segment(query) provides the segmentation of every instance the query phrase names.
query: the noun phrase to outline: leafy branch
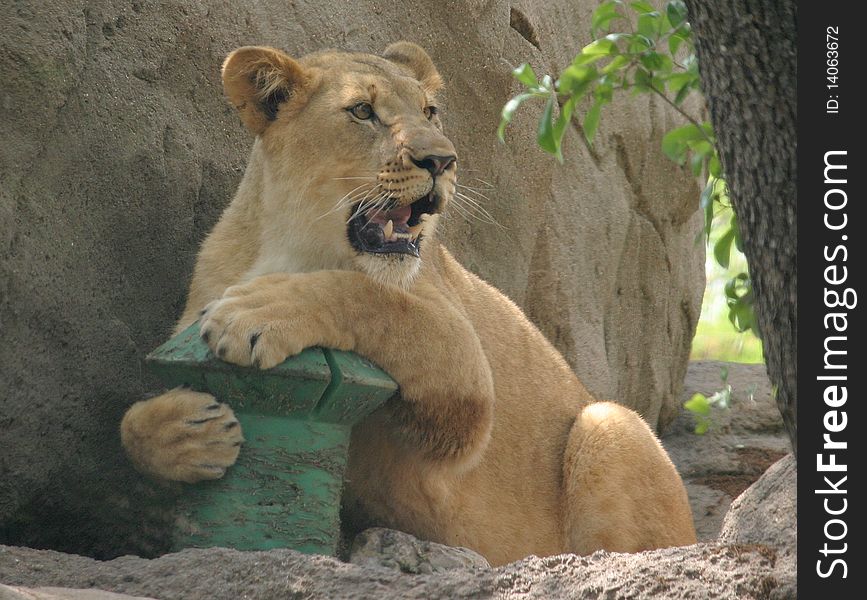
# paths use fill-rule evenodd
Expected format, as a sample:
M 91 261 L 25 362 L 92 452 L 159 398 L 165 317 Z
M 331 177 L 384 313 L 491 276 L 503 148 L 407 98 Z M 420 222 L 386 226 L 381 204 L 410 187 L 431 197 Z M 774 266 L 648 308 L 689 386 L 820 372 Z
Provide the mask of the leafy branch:
M 597 132 L 603 107 L 612 101 L 615 92 L 630 91 L 633 95 L 649 93 L 659 97 L 678 112 L 688 123 L 666 133 L 662 140 L 662 149 L 666 156 L 679 165 L 688 166 L 695 177 L 703 176 L 706 182 L 699 201 L 704 217 L 704 238 L 709 245 L 711 228 L 715 218 L 730 214 L 723 233 L 713 244 L 713 257 L 722 267 L 728 268 L 733 248 L 742 251 L 737 221 L 729 202 L 714 132 L 710 123 L 700 121 L 683 109 L 683 103 L 692 92 L 700 93 L 700 77 L 691 28 L 684 0 L 668 0 L 661 11 L 645 1 L 606 0 L 592 14 L 591 29 L 592 42 L 585 46 L 555 80 L 550 74 L 539 78 L 528 63 L 522 64 L 513 71 L 514 76 L 525 88 L 503 106 L 498 133 L 500 140 L 504 142 L 506 129 L 520 107 L 528 101 L 543 101 L 544 105 L 537 129 L 537 144 L 562 162 L 562 143 L 568 123 L 578 121 L 588 143 L 592 144 Z M 754 328 L 751 281 L 748 274 L 741 272 L 727 282 L 725 290 L 730 322 L 740 333 Z M 613 30 L 614 24 L 625 26 L 626 31 Z M 583 112 L 583 119 L 576 119 L 576 112 Z

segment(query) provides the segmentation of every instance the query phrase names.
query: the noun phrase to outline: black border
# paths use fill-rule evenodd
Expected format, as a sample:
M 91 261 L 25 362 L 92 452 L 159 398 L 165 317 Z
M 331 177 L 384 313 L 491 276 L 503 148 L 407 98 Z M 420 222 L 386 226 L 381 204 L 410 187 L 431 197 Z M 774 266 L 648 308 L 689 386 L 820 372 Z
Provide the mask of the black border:
M 867 303 L 863 280 L 864 263 L 867 259 L 863 203 L 867 202 L 862 178 L 867 178 L 864 159 L 865 130 L 863 114 L 867 107 L 862 61 L 867 57 L 867 30 L 856 13 L 859 2 L 801 0 L 798 5 L 798 433 L 798 594 L 800 598 L 856 599 L 867 598 L 863 574 L 867 569 L 862 548 L 865 543 L 861 514 L 865 508 L 862 490 L 867 482 L 862 466 L 865 450 L 859 439 L 867 438 L 867 424 L 864 420 L 864 382 L 867 369 L 859 345 L 864 342 L 861 304 Z M 836 462 L 847 465 L 845 488 L 849 507 L 840 518 L 847 522 L 846 537 L 838 542 L 828 541 L 830 547 L 847 542 L 847 552 L 825 558 L 820 552 L 826 540 L 823 529 L 828 519 L 822 501 L 830 496 L 815 492 L 828 487 L 822 478 L 827 475 L 836 482 L 841 474 L 818 472 L 816 455 L 823 452 L 824 416 L 829 409 L 822 396 L 828 382 L 817 380 L 817 376 L 829 373 L 824 369 L 825 337 L 836 333 L 825 331 L 824 318 L 827 313 L 846 310 L 848 323 L 845 345 L 846 369 L 848 400 L 839 410 L 847 412 L 847 427 L 831 439 L 846 441 L 849 447 L 837 453 Z M 826 190 L 842 186 L 824 183 L 825 152 L 846 150 L 847 182 L 843 185 L 848 199 L 845 209 L 849 223 L 844 230 L 832 231 L 824 226 Z M 838 89 L 827 88 L 827 27 L 838 27 Z M 853 288 L 859 296 L 852 310 L 827 308 L 823 298 L 825 289 Z M 827 285 L 824 271 L 831 263 L 848 267 L 848 281 L 836 286 Z M 847 566 L 846 578 L 842 578 L 843 567 L 838 564 L 827 579 L 817 575 L 818 559 L 826 573 L 834 557 L 843 559 Z M 849 260 L 842 262 L 842 250 L 833 263 L 824 258 L 825 247 L 831 256 L 836 245 L 846 244 Z M 831 98 L 839 101 L 839 112 L 830 115 L 825 104 Z M 830 506 L 840 507 L 842 495 L 837 495 Z M 832 534 L 842 529 L 838 523 L 831 528 Z

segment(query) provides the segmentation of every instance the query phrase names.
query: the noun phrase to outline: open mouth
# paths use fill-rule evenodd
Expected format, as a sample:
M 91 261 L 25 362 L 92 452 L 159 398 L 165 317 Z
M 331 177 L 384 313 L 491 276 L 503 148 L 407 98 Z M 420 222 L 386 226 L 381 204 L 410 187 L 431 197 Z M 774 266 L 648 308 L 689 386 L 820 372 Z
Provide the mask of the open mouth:
M 401 254 L 419 257 L 419 250 L 427 220 L 437 211 L 438 203 L 433 191 L 410 204 L 389 209 L 381 208 L 372 208 L 351 218 L 348 225 L 348 235 L 350 242 L 357 251 L 380 254 Z

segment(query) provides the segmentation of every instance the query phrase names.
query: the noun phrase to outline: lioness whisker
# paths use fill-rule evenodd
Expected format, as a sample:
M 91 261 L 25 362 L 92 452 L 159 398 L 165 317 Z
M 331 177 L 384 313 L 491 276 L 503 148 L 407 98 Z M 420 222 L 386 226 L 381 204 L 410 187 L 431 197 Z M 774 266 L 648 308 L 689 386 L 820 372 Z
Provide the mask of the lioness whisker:
M 493 225 L 498 227 L 502 229 L 507 229 L 502 225 L 495 219 L 489 214 L 484 212 L 473 211 L 471 207 L 467 207 L 465 206 L 478 221 Z
M 376 217 L 386 206 L 392 199 L 391 193 L 387 191 L 381 201 L 374 205 L 376 209 L 374 213 L 370 218 L 364 227 L 368 225 L 372 219 Z
M 363 202 L 372 194 L 376 192 L 376 190 L 380 188 L 382 184 L 378 184 L 370 188 L 365 189 L 369 184 L 365 183 L 358 186 L 346 194 L 336 203 L 334 207 L 319 218 L 338 211 L 357 202 Z
M 463 213 L 469 218 L 473 218 L 481 222 L 485 222 L 506 229 L 485 209 L 474 200 L 459 192 L 457 192 L 453 198 L 455 206 L 463 209 Z
M 365 193 L 369 194 L 373 190 L 375 190 L 377 186 L 369 190 L 361 190 L 369 184 L 364 183 L 351 190 L 338 200 L 334 207 L 316 219 L 317 220 L 322 218 L 339 210 L 345 206 L 352 203 L 357 197 Z
M 357 208 L 356 213 L 367 212 L 378 204 L 388 193 L 388 192 L 384 190 L 374 197 L 370 199 L 365 199 L 360 202 Z
M 476 177 L 475 177 L 471 180 L 473 181 L 477 181 L 481 183 L 486 186 L 488 190 L 493 190 L 494 188 L 493 184 L 490 183 L 486 181 Z
M 470 220 L 474 218 L 473 215 L 469 214 L 463 206 L 458 202 L 454 202 L 453 205 L 456 210 L 467 220 Z
M 467 191 L 475 194 L 484 200 L 491 201 L 489 197 L 479 191 L 478 189 L 463 185 L 459 184 L 456 184 L 456 187 Z
M 377 184 L 377 185 L 363 193 L 359 193 L 348 199 L 343 203 L 341 207 L 349 206 L 357 202 L 360 204 L 366 201 L 370 195 L 376 192 L 376 190 L 380 188 L 382 184 Z
M 467 202 L 473 207 L 486 214 L 490 216 L 490 213 L 477 201 L 471 197 L 461 192 L 457 192 L 456 194 L 462 201 Z
M 349 177 L 336 177 L 331 179 L 336 180 L 359 180 L 357 179 L 373 180 L 377 178 L 374 176 L 353 176 Z
M 487 210 L 476 201 L 470 197 L 460 192 L 457 192 L 454 197 L 468 209 L 484 215 L 493 220 L 493 218 Z
M 386 191 L 385 190 L 371 200 L 362 199 L 357 205 L 353 213 L 347 221 L 348 223 L 358 217 L 363 213 L 367 212 L 375 206 L 382 198 L 390 196 L 390 192 Z
M 336 203 L 335 207 L 338 207 L 343 204 L 350 201 L 356 194 L 356 192 L 360 193 L 364 192 L 363 188 L 364 188 L 369 184 L 363 183 L 352 190 L 346 194 Z M 362 192 L 359 192 L 359 190 L 363 190 Z

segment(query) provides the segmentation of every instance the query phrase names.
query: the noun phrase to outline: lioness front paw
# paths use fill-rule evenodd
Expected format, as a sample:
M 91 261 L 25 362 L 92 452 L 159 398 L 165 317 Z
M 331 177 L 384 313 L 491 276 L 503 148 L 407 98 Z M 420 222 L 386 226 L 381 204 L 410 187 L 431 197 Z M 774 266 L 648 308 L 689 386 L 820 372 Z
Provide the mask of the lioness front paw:
M 182 388 L 177 388 L 165 394 L 134 404 L 127 412 L 121 424 L 122 441 L 131 459 L 138 469 L 156 478 L 191 483 L 203 480 L 220 478 L 237 459 L 243 439 L 240 425 L 233 412 L 226 404 L 218 403 L 211 395 Z
M 314 345 L 313 340 L 319 337 L 313 330 L 315 307 L 306 308 L 302 301 L 293 301 L 292 283 L 285 279 L 278 279 L 274 276 L 268 276 L 244 285 L 234 286 L 226 290 L 223 298 L 210 303 L 200 316 L 200 335 L 217 357 L 227 362 L 244 366 L 252 365 L 262 369 L 269 369 L 298 354 L 307 347 Z

